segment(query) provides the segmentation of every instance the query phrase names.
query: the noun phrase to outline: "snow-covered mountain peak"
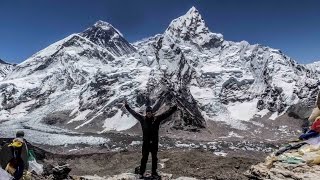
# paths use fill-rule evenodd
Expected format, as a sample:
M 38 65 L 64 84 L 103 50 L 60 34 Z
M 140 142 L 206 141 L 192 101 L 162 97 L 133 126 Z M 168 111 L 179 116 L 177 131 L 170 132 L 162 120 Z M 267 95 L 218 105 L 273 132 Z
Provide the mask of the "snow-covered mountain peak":
M 192 6 L 189 10 L 188 12 L 194 12 L 198 11 L 195 6 Z
M 170 24 L 166 31 L 166 32 L 171 31 L 180 31 L 181 35 L 184 35 L 189 32 L 195 34 L 198 32 L 209 32 L 209 30 L 201 16 L 198 10 L 194 7 L 192 7 L 186 14 L 181 16 L 176 19 L 173 20 Z
M 193 6 L 193 7 L 189 9 L 187 13 L 186 12 L 185 16 L 189 16 L 195 18 L 202 19 L 202 18 L 198 10 Z
M 219 46 L 223 40 L 223 36 L 220 34 L 210 32 L 209 28 L 206 25 L 204 20 L 203 20 L 201 15 L 198 10 L 194 7 L 192 7 L 187 13 L 172 21 L 169 26 L 166 30 L 164 34 L 165 39 L 166 39 L 171 43 L 176 43 L 189 42 L 192 44 L 196 44 L 201 46 L 202 47 L 216 47 L 218 42 Z
M 100 20 L 96 22 L 93 26 L 99 28 L 100 28 L 106 31 L 110 31 L 110 30 L 112 31 L 116 31 L 116 33 L 123 37 L 123 34 L 117 29 L 113 27 L 110 23 Z
M 95 23 L 95 24 L 84 31 L 84 32 L 80 33 L 80 35 L 88 39 L 94 43 L 109 50 L 113 55 L 117 56 L 121 56 L 126 54 L 130 54 L 136 51 L 136 50 L 124 37 L 120 31 L 115 28 L 109 23 L 100 20 Z
M 94 65 L 104 63 L 109 60 L 114 58 L 108 50 L 77 34 L 73 34 L 45 48 L 32 56 L 25 61 L 17 65 L 12 72 L 5 77 L 5 80 L 9 80 L 26 77 L 30 77 L 32 80 L 36 76 L 42 77 L 46 77 L 61 71 L 69 68 L 74 70 L 81 67 L 81 71 L 95 72 L 96 70 L 91 69 L 98 69 L 92 66 L 85 71 L 85 66 L 95 61 Z M 79 66 L 75 65 L 79 63 Z M 61 73 L 59 76 L 61 77 Z

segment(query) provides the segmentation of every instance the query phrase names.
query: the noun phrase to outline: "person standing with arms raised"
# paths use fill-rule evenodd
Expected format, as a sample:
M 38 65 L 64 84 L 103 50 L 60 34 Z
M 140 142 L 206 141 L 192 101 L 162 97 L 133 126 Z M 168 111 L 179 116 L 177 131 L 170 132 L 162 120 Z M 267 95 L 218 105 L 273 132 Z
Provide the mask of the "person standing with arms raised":
M 143 134 L 142 156 L 140 170 L 140 178 L 143 178 L 146 168 L 146 166 L 148 159 L 149 152 L 151 152 L 152 158 L 152 177 L 154 178 L 158 178 L 160 177 L 157 172 L 157 164 L 158 158 L 157 158 L 159 139 L 159 129 L 161 121 L 162 121 L 167 118 L 171 115 L 177 110 L 177 106 L 175 105 L 172 107 L 167 111 L 159 115 L 153 115 L 155 114 L 151 106 L 146 107 L 146 114 L 142 115 L 136 112 L 132 109 L 130 107 L 127 103 L 127 101 L 124 101 L 124 105 L 127 110 L 140 122 L 142 128 Z

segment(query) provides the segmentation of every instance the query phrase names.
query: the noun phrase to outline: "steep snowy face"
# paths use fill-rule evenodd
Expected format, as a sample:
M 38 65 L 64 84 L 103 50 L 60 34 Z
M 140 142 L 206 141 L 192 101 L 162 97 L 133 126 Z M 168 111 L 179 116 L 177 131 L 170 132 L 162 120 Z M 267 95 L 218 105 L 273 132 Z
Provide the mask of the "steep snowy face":
M 145 64 L 152 67 L 157 66 L 156 54 L 158 53 L 158 49 L 160 49 L 155 47 L 160 46 L 156 43 L 161 39 L 163 39 L 163 35 L 162 34 L 158 34 L 152 37 L 146 38 L 140 41 L 133 43 L 133 46 L 137 49 L 137 53 L 144 64 Z
M 145 51 L 156 53 L 148 56 L 155 56 L 155 68 L 156 66 L 155 74 L 161 74 L 161 76 L 150 76 L 148 86 L 151 100 L 154 100 L 156 104 L 155 107 L 160 106 L 164 106 L 173 102 L 175 102 L 180 108 L 179 113 L 176 118 L 173 119 L 172 123 L 173 123 L 172 127 L 179 129 L 187 129 L 191 130 L 194 128 L 205 127 L 205 120 L 201 114 L 200 110 L 188 87 L 192 79 L 194 79 L 196 72 L 194 68 L 190 65 L 190 61 L 186 58 L 180 47 L 174 44 L 169 44 L 163 41 L 163 37 L 158 37 L 158 39 L 149 45 L 149 50 L 152 49 L 151 51 Z
M 83 86 L 90 81 L 99 70 L 109 71 L 111 64 L 116 63 L 115 58 L 105 49 L 76 34 L 73 34 L 62 40 L 55 43 L 34 55 L 16 67 L 4 80 L 0 82 L 0 89 L 1 95 L 0 100 L 1 104 L 0 107 L 2 115 L 0 119 L 13 119 L 22 120 L 20 118 L 28 114 L 28 117 L 39 122 L 43 117 L 51 112 L 69 110 L 79 103 L 78 96 Z M 59 102 L 57 105 L 53 102 Z M 35 127 L 41 128 L 40 125 Z
M 168 41 L 165 35 L 156 35 L 133 44 L 137 47 L 140 58 L 145 64 L 154 69 L 150 75 L 147 85 L 147 97 L 149 97 L 152 105 L 154 106 L 156 110 L 165 108 L 168 104 L 175 103 L 179 106 L 179 113 L 176 114 L 176 117 L 172 118 L 170 123 L 172 128 L 179 129 L 190 130 L 192 131 L 206 126 L 205 119 L 201 113 L 200 107 L 193 96 L 190 91 L 189 85 L 196 76 L 196 71 L 189 58 L 186 57 L 185 53 L 180 44 L 174 42 Z
M 223 35 L 210 32 L 204 21 L 196 8 L 192 7 L 186 14 L 172 21 L 169 26 L 164 33 L 164 37 L 165 41 L 168 41 L 172 43 L 176 43 L 180 44 L 187 43 L 191 45 L 197 46 L 199 48 L 210 48 L 220 46 L 223 40 Z
M 82 78 L 89 78 L 88 74 L 93 75 L 97 70 L 99 65 L 106 63 L 115 59 L 107 50 L 76 34 L 74 34 L 69 36 L 64 39 L 57 42 L 42 50 L 18 65 L 16 67 L 6 78 L 6 80 L 10 80 L 20 78 L 29 77 L 39 77 L 48 76 L 54 74 L 71 74 L 70 77 L 76 78 L 71 80 L 80 83 Z
M 193 95 L 200 105 L 203 112 L 209 119 L 225 121 L 228 123 L 235 124 L 239 127 L 240 120 L 247 121 L 255 116 L 264 116 L 269 112 L 273 113 L 270 119 L 274 119 L 286 112 L 289 107 L 294 104 L 303 103 L 311 107 L 318 91 L 318 80 L 315 75 L 303 66 L 299 65 L 295 61 L 283 54 L 278 50 L 259 45 L 251 45 L 246 42 L 236 42 L 224 41 L 221 47 L 204 53 L 199 53 L 183 47 L 183 50 L 197 72 L 197 76 L 196 80 L 191 82 L 190 89 Z M 246 112 L 241 109 L 248 109 Z
M 77 34 L 73 34 L 55 43 L 35 54 L 22 63 L 17 66 L 14 71 L 7 76 L 5 80 L 0 82 L 0 90 L 1 94 L 0 101 L 0 112 L 1 110 L 0 122 L 8 120 L 7 125 L 13 128 L 22 126 L 38 131 L 47 131 L 57 133 L 62 133 L 67 131 L 50 125 L 68 126 L 69 128 L 86 131 L 101 132 L 111 130 L 125 130 L 135 125 L 136 121 L 132 116 L 124 115 L 121 105 L 124 99 L 127 99 L 133 107 L 143 108 L 145 103 L 142 99 L 145 91 L 150 73 L 152 69 L 144 65 L 140 60 L 138 54 L 133 54 L 120 57 L 113 56 L 107 49 Z M 0 128 L 2 132 L 9 132 L 14 130 Z
M 260 45 L 250 45 L 247 41 L 235 42 L 223 40 L 222 35 L 210 32 L 206 26 L 198 11 L 193 7 L 184 15 L 172 21 L 168 28 L 163 35 L 159 35 L 136 43 L 135 44 L 143 60 L 152 66 L 159 65 L 160 70 L 174 87 L 186 88 L 191 92 L 183 97 L 194 98 L 199 109 L 203 117 L 207 120 L 224 121 L 236 128 L 243 127 L 241 121 L 247 121 L 256 116 L 264 116 L 269 112 L 273 113 L 270 119 L 274 119 L 286 112 L 291 105 L 301 103 L 311 107 L 319 89 L 317 76 L 305 67 L 296 63 L 296 62 L 278 50 Z M 179 74 L 183 74 L 187 72 L 193 75 L 183 76 L 184 83 L 179 82 Z M 181 55 L 185 61 L 178 58 Z M 185 68 L 180 68 L 183 63 Z M 248 109 L 245 113 L 242 109 Z M 172 50 L 177 53 L 171 53 Z
M 15 65 L 13 64 L 8 63 L 0 59 L 0 80 L 3 80 L 7 74 L 11 72 L 13 69 Z
M 226 58 L 222 61 L 228 62 L 230 67 L 238 68 L 239 71 L 237 75 L 232 77 L 224 83 L 222 93 L 223 101 L 227 100 L 226 104 L 231 101 L 257 99 L 259 100 L 257 106 L 259 110 L 266 109 L 272 112 L 283 113 L 290 105 L 295 104 L 302 100 L 308 101 L 307 98 L 314 99 L 315 95 L 318 90 L 316 77 L 314 74 L 310 74 L 306 68 L 298 64 L 293 60 L 279 51 L 271 48 L 258 45 L 246 45 L 238 48 L 242 50 L 236 53 L 237 55 Z M 307 96 L 303 98 L 300 95 L 302 90 Z M 309 88 L 305 88 L 311 86 L 307 84 L 314 84 Z
M 80 33 L 80 36 L 82 36 L 88 39 L 94 43 L 101 46 L 105 48 L 109 51 L 114 55 L 117 56 L 121 56 L 123 55 L 132 53 L 136 51 L 136 49 L 128 42 L 127 41 L 119 31 L 110 24 L 106 22 L 100 21 L 98 21 L 91 27 L 85 30 L 84 32 Z

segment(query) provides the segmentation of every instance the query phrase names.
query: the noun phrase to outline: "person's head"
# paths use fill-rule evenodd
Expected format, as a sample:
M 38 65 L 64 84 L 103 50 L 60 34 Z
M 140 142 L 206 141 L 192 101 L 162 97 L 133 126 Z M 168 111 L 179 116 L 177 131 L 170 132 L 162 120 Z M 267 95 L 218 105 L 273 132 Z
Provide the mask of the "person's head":
M 16 138 L 24 138 L 24 131 L 17 131 L 16 136 Z
M 148 106 L 146 109 L 146 117 L 149 118 L 153 116 L 153 112 L 152 107 Z

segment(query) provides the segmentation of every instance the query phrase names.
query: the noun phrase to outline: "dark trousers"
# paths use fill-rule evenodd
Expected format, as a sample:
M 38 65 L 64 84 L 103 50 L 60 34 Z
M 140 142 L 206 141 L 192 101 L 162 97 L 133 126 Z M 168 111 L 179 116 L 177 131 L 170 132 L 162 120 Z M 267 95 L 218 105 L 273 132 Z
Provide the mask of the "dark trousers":
M 14 174 L 13 173 L 14 179 L 12 180 L 19 180 L 23 175 L 24 167 L 24 163 L 22 159 L 20 157 L 19 159 L 13 160 L 15 164 L 14 166 L 16 170 Z
M 157 159 L 158 147 L 158 142 L 143 142 L 142 149 L 142 156 L 140 170 L 140 174 L 143 175 L 146 169 L 146 165 L 148 160 L 149 152 L 151 152 L 152 158 L 152 172 L 153 174 L 156 173 L 157 167 L 158 157 Z

